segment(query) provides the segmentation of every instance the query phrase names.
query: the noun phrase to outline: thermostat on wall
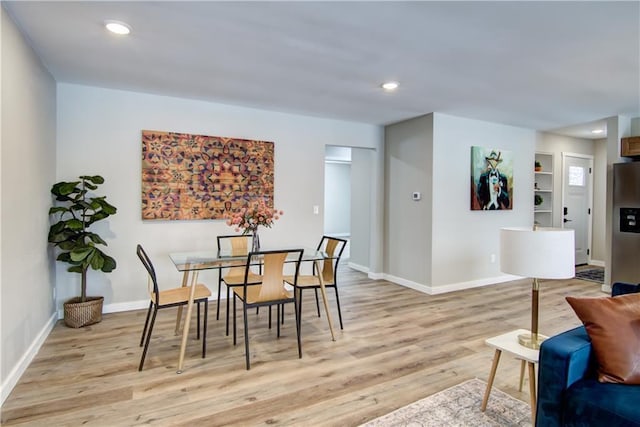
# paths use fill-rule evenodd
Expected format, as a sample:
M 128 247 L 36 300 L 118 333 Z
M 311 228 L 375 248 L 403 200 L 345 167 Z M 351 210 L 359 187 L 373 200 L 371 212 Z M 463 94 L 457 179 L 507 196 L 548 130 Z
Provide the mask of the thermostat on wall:
M 413 192 L 412 194 L 412 198 L 414 201 L 418 201 L 421 200 L 421 193 L 419 192 Z

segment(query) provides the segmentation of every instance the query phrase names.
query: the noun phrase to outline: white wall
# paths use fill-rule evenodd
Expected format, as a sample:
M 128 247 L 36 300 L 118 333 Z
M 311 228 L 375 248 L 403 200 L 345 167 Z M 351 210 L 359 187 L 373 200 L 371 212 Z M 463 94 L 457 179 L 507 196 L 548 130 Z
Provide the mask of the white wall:
M 374 156 L 375 152 L 370 149 L 352 149 L 351 177 L 351 229 L 350 252 L 350 264 L 362 271 L 370 271 L 371 222 L 372 202 L 372 183 L 369 171 L 373 169 Z
M 147 129 L 275 141 L 275 206 L 286 213 L 272 228 L 261 231 L 261 244 L 300 245 L 315 247 L 323 231 L 323 194 L 325 145 L 354 146 L 380 149 L 381 130 L 378 126 L 287 114 L 184 99 L 66 84 L 58 84 L 58 120 L 57 179 L 70 179 L 81 174 L 102 174 L 106 180 L 101 190 L 118 209 L 118 213 L 107 220 L 101 230 L 109 244 L 107 250 L 118 262 L 117 270 L 109 274 L 90 271 L 88 293 L 105 296 L 106 311 L 131 308 L 146 299 L 146 280 L 144 272 L 135 255 L 135 243 L 142 243 L 156 265 L 157 271 L 165 286 L 176 286 L 181 277 L 169 260 L 168 253 L 174 251 L 214 248 L 216 235 L 234 231 L 222 221 L 144 221 L 140 219 L 141 130 Z M 78 293 L 79 278 L 65 271 L 65 266 L 59 264 L 57 272 L 59 302 Z M 214 271 L 200 274 L 201 281 L 213 287 L 216 280 Z M 320 215 L 313 215 L 313 205 L 321 206 Z M 381 173 L 377 167 L 371 174 Z
M 324 234 L 338 236 L 350 236 L 351 204 L 351 163 L 338 163 L 327 161 L 325 165 L 324 214 Z
M 1 271 L 0 294 L 1 328 L 0 332 L 1 354 L 2 403 L 7 396 L 53 326 L 56 319 L 53 298 L 54 281 L 52 260 L 47 242 L 48 224 L 48 210 L 51 204 L 50 188 L 55 178 L 55 117 L 56 89 L 54 80 L 42 65 L 4 9 L 0 6 L 2 63 L 1 68 L 1 182 Z
M 605 243 L 606 231 L 606 218 L 607 154 L 606 139 L 594 140 L 594 172 L 593 176 L 594 186 L 594 204 L 592 224 L 593 231 L 592 236 L 592 262 L 594 261 L 600 265 L 604 265 L 606 257 L 606 247 Z
M 431 280 L 432 202 L 432 161 L 433 113 L 384 127 L 385 129 L 385 205 L 384 222 L 385 226 L 384 243 L 384 271 L 388 279 L 409 286 L 430 284 Z M 422 192 L 422 200 L 415 202 L 411 197 L 414 191 Z
M 513 226 L 531 226 L 533 222 L 533 179 L 532 166 L 534 162 L 535 143 L 536 135 L 532 130 L 434 113 L 433 191 L 432 258 L 433 270 L 430 285 L 434 292 L 462 287 L 474 286 L 506 280 L 499 268 L 499 228 Z M 492 211 L 470 211 L 470 158 L 472 145 L 511 151 L 514 159 L 513 184 L 511 191 L 512 210 Z
M 531 130 L 434 113 L 386 127 L 386 230 L 386 271 L 388 280 L 430 293 L 439 293 L 504 281 L 514 278 L 501 273 L 499 267 L 499 228 L 511 226 L 531 226 L 533 222 L 533 167 L 536 132 Z M 480 146 L 512 151 L 514 156 L 514 187 L 511 191 L 514 209 L 501 211 L 470 211 L 470 159 L 472 146 Z M 411 200 L 411 191 L 421 191 L 423 198 L 419 203 Z

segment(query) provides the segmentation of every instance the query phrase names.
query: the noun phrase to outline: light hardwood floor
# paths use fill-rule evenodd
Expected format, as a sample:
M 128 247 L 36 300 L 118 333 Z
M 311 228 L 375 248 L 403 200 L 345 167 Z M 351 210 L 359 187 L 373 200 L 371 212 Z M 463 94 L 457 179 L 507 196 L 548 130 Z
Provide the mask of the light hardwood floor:
M 250 314 L 252 370 L 245 370 L 241 317 L 238 346 L 233 346 L 231 338 L 224 335 L 224 320 L 215 321 L 215 302 L 210 307 L 207 358 L 200 358 L 201 345 L 191 333 L 184 370 L 180 375 L 175 374 L 180 340 L 174 333 L 175 310 L 160 311 L 143 373 L 136 371 L 142 349 L 138 345 L 146 311 L 106 314 L 100 324 L 74 330 L 58 323 L 2 408 L 2 425 L 98 425 L 102 426 L 141 425 L 255 425 L 354 426 L 473 377 L 487 379 L 494 351 L 483 343 L 486 338 L 519 328 L 528 328 L 530 317 L 530 280 L 523 280 L 434 296 L 430 296 L 381 280 L 375 281 L 346 267 L 339 273 L 345 330 L 337 332 L 337 341 L 332 343 L 325 319 L 316 317 L 312 292 L 305 297 L 303 319 L 303 358 L 297 357 L 293 311 L 289 306 L 281 337 L 277 340 L 275 328 L 267 329 L 266 310 Z M 563 297 L 567 296 L 603 296 L 599 284 L 575 279 L 564 281 L 541 281 L 540 331 L 551 336 L 580 323 Z M 527 385 L 518 393 L 519 361 L 502 357 L 494 386 L 527 403 Z M 337 325 L 333 292 L 329 289 L 330 302 Z

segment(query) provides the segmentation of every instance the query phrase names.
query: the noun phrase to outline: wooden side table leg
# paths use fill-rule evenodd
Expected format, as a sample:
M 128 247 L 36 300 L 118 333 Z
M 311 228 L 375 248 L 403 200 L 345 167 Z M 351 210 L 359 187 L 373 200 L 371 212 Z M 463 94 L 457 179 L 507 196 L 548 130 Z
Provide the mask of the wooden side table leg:
M 536 402 L 537 398 L 536 387 L 535 370 L 535 366 L 533 362 L 528 362 L 530 396 L 531 407 L 532 419 L 532 425 L 535 425 L 536 419 Z
M 501 350 L 497 349 L 496 348 L 495 352 L 492 365 L 485 392 L 481 408 L 481 410 L 483 413 L 486 409 L 492 386 L 501 354 Z
M 522 392 L 523 385 L 524 379 L 526 360 L 521 360 L 520 378 L 519 383 L 519 391 Z

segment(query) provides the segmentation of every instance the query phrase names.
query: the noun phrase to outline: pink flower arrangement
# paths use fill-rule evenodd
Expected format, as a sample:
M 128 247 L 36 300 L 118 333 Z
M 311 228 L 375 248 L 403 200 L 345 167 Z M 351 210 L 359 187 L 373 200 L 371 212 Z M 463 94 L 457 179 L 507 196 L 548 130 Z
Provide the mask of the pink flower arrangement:
M 226 225 L 235 227 L 235 231 L 238 232 L 242 231 L 242 234 L 247 234 L 250 232 L 255 232 L 259 226 L 269 227 L 285 213 L 281 210 L 278 210 L 268 207 L 265 201 L 260 199 L 234 213 L 230 214 L 227 218 Z

